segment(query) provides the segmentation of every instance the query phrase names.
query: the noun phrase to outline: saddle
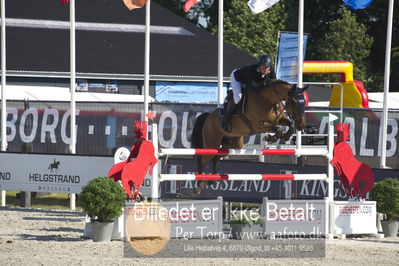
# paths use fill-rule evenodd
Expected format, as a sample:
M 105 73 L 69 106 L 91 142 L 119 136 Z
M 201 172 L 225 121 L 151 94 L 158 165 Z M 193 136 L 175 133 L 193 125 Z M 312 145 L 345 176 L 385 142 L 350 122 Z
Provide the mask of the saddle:
M 245 113 L 245 104 L 247 99 L 246 90 L 244 89 L 242 89 L 242 97 L 240 101 L 237 105 L 232 115 L 233 116 L 240 116 L 240 115 Z M 224 118 L 227 108 L 229 101 L 233 101 L 233 94 L 232 90 L 228 90 L 227 93 L 227 95 L 225 99 L 223 104 L 223 108 L 219 108 L 218 111 L 218 113 L 220 118 Z

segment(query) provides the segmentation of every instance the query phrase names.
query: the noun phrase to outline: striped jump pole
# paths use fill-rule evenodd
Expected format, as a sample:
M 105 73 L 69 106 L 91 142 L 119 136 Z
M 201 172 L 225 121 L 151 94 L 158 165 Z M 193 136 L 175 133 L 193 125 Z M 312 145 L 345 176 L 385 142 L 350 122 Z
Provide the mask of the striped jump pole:
M 247 180 L 318 180 L 327 181 L 329 177 L 325 174 L 160 174 L 160 181 L 168 181 L 173 180 L 177 181 L 192 180 L 238 180 L 242 181 Z
M 255 156 L 264 155 L 296 155 L 300 156 L 303 155 L 307 155 L 311 156 L 313 155 L 324 156 L 328 156 L 328 150 L 320 148 L 311 149 L 249 149 L 169 149 L 163 148 L 165 149 L 161 149 L 160 156 L 173 155 L 205 155 L 236 156 L 251 155 Z

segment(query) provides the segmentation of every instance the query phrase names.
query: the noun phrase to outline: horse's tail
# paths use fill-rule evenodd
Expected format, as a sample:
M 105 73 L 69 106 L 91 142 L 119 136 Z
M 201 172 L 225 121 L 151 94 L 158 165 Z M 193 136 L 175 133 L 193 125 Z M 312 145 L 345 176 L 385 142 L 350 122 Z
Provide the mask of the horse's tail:
M 203 139 L 202 132 L 203 126 L 206 120 L 210 113 L 202 113 L 201 115 L 197 117 L 192 133 L 191 140 L 191 147 L 194 148 L 203 148 Z

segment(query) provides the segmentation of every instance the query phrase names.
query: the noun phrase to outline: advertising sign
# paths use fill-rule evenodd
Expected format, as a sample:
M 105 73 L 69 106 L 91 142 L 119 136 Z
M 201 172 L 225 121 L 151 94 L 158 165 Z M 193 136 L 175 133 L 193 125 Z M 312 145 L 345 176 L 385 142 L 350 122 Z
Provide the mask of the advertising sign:
M 377 234 L 376 217 L 376 201 L 364 201 L 360 202 L 350 201 L 336 201 L 331 203 L 331 207 L 330 211 L 333 219 L 331 220 L 335 222 L 330 225 L 332 227 L 330 231 L 335 234 Z
M 201 103 L 214 103 L 218 102 L 218 88 L 217 83 L 195 82 L 156 82 L 155 91 L 155 97 L 157 101 L 175 102 L 188 103 L 194 102 Z M 223 99 L 226 95 L 227 89 L 227 85 L 224 85 L 223 94 Z
M 298 76 L 298 34 L 296 33 L 280 32 L 279 37 L 279 43 L 277 60 L 276 75 L 277 79 L 280 79 L 289 82 L 297 82 Z M 307 44 L 308 34 L 303 34 L 303 58 L 305 58 L 306 46 Z
M 7 190 L 31 191 L 38 192 L 61 193 L 80 193 L 82 188 L 93 178 L 101 176 L 107 176 L 109 170 L 113 163 L 113 158 L 109 157 L 76 156 L 58 155 L 22 154 L 4 153 L 0 153 L 0 190 Z

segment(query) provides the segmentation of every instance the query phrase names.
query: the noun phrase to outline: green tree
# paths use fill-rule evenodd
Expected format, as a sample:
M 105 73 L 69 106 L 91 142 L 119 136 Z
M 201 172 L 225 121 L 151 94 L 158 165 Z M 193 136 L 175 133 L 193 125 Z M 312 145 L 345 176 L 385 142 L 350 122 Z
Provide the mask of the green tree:
M 184 12 L 183 7 L 186 1 L 187 0 L 155 0 L 155 2 L 163 7 L 176 14 L 190 21 L 200 27 L 204 28 L 209 31 L 208 27 L 210 22 L 210 17 L 207 13 L 214 5 L 217 9 L 217 2 L 215 6 L 213 1 L 214 0 L 202 0 L 191 8 L 187 13 Z M 206 22 L 201 24 L 201 21 Z
M 392 60 L 391 65 L 392 63 L 392 68 L 390 78 L 390 89 L 391 93 L 393 91 L 399 92 L 399 75 L 396 73 L 399 73 L 399 46 L 392 48 Z
M 280 30 L 284 30 L 287 18 L 287 14 L 284 10 L 284 5 L 280 2 L 260 14 L 253 15 L 246 3 L 248 1 L 237 0 L 233 0 L 230 2 L 231 6 L 227 11 L 224 12 L 224 40 L 229 43 L 241 49 L 251 55 L 257 57 L 264 54 L 276 55 L 276 47 L 278 32 Z M 217 33 L 217 28 L 212 28 L 212 32 Z
M 374 37 L 374 43 L 371 48 L 370 61 L 373 68 L 374 76 L 376 77 L 373 86 L 377 88 L 383 88 L 383 82 L 385 66 L 385 52 L 386 42 L 387 26 L 388 6 L 389 0 L 373 0 L 373 3 L 368 8 L 354 12 L 360 22 L 368 26 L 368 33 Z M 395 74 L 399 72 L 399 60 L 396 59 L 394 50 L 392 50 L 390 91 L 399 91 L 399 75 Z M 393 11 L 392 48 L 399 46 L 399 8 L 396 0 Z
M 367 34 L 367 30 L 366 26 L 356 21 L 356 17 L 352 14 L 350 10 L 346 9 L 342 12 L 342 17 L 336 20 L 329 22 L 329 29 L 320 41 L 316 52 L 325 60 L 342 60 L 352 62 L 354 66 L 354 75 L 355 79 L 363 81 L 366 85 L 373 80 L 368 69 L 367 59 L 370 53 L 370 48 L 373 42 L 373 38 Z

